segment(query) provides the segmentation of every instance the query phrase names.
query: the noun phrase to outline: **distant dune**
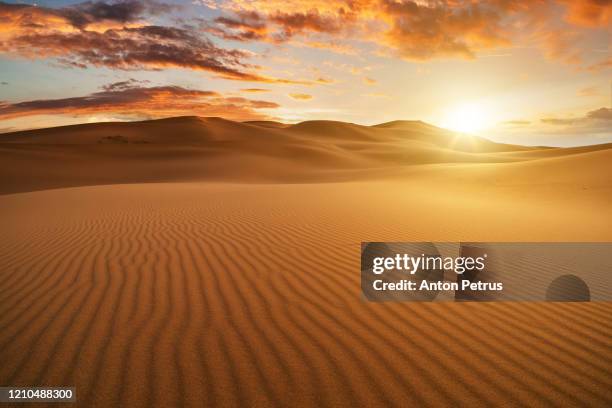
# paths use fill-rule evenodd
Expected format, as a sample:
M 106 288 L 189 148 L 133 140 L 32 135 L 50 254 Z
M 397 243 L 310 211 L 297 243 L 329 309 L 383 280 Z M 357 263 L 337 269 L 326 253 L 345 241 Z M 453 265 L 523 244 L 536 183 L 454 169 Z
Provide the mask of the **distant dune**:
M 355 180 L 393 176 L 415 165 L 431 164 L 484 163 L 509 163 L 605 150 L 610 154 L 612 144 L 576 149 L 533 148 L 495 143 L 475 136 L 460 135 L 420 122 L 398 121 L 370 127 L 331 121 L 311 121 L 288 125 L 272 122 L 234 122 L 218 118 L 179 117 L 154 121 L 88 124 L 18 132 L 0 135 L 0 194 L 74 186 L 150 182 L 203 181 L 262 182 L 325 182 Z
M 186 117 L 143 122 L 89 124 L 0 135 L 0 385 L 75 385 L 80 406 L 432 406 L 610 406 L 612 402 L 612 303 L 372 303 L 361 299 L 359 264 L 360 241 L 612 241 L 612 145 L 565 149 L 512 146 L 455 134 L 421 122 L 394 122 L 368 127 L 338 122 L 314 121 L 291 125 L 266 122 L 238 123 L 215 118 Z

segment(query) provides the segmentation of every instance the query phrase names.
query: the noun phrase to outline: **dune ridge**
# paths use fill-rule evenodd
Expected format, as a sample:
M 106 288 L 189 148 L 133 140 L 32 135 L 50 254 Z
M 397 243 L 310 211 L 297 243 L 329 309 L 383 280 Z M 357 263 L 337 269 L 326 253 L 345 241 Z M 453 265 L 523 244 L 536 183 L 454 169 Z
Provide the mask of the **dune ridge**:
M 420 122 L 399 121 L 373 126 L 365 126 L 333 121 L 309 121 L 292 125 L 264 122 L 235 122 L 218 118 L 179 117 L 151 121 L 86 124 L 0 134 L 0 194 L 89 185 L 154 182 L 201 181 L 222 181 L 256 183 L 288 183 L 355 181 L 371 178 L 383 179 L 404 173 L 407 168 L 422 165 L 470 163 L 474 164 L 523 162 L 603 151 L 609 156 L 612 144 L 567 149 L 527 147 L 496 143 L 476 136 L 461 135 Z

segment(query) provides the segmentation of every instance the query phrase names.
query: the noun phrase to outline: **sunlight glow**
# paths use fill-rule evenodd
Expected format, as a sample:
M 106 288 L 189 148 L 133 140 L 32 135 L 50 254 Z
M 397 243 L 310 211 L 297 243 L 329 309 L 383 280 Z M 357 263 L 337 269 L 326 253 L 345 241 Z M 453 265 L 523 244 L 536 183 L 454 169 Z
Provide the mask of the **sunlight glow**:
M 490 115 L 486 107 L 481 104 L 475 103 L 466 103 L 454 107 L 446 113 L 443 119 L 442 127 L 455 131 L 469 133 L 477 132 L 486 128 L 490 125 Z

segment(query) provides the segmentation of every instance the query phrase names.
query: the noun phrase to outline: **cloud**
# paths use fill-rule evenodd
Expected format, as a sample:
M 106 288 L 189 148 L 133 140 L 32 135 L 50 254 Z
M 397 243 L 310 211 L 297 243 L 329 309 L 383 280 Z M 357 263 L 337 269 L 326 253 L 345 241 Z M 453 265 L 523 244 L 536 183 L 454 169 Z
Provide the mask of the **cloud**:
M 341 53 L 355 53 L 352 41 L 375 44 L 383 54 L 415 61 L 424 61 L 441 58 L 474 59 L 483 51 L 525 44 L 538 47 L 550 58 L 573 64 L 582 62 L 585 49 L 580 43 L 586 28 L 607 30 L 612 18 L 612 3 L 608 0 L 486 0 L 325 0 L 303 1 L 299 0 L 225 0 L 214 7 L 223 11 L 223 17 L 217 18 L 210 27 L 210 32 L 223 38 L 244 41 L 289 42 L 303 46 L 322 48 Z
M 233 16 L 222 16 L 214 19 L 214 24 L 208 24 L 204 26 L 207 31 L 219 37 L 229 40 L 242 41 L 263 40 L 271 42 L 281 42 L 289 40 L 296 35 L 308 32 L 329 33 L 338 33 L 341 29 L 341 23 L 333 16 L 322 15 L 316 8 L 303 12 L 285 12 L 278 10 L 265 16 L 254 10 L 249 11 L 243 10 L 235 11 Z
M 375 98 L 388 98 L 392 97 L 388 94 L 377 92 L 375 93 L 369 93 L 364 96 Z
M 281 40 L 285 40 L 303 32 L 334 33 L 340 32 L 342 26 L 338 18 L 330 16 L 325 16 L 319 13 L 318 9 L 313 9 L 306 12 L 291 13 L 278 11 L 268 17 L 269 21 L 281 27 L 281 32 L 277 34 L 277 38 Z
M 186 28 L 151 25 L 128 26 L 123 23 L 136 21 L 144 12 L 165 12 L 171 7 L 157 2 L 131 1 L 119 3 L 87 2 L 70 7 L 58 9 L 0 3 L 0 53 L 18 55 L 29 59 L 54 58 L 63 66 L 85 68 L 92 66 L 124 70 L 158 70 L 168 68 L 183 68 L 210 72 L 222 78 L 234 80 L 272 83 L 307 84 L 307 81 L 300 81 L 272 78 L 253 72 L 257 67 L 243 62 L 251 55 L 245 51 L 220 48 L 196 30 Z M 122 23 L 118 28 L 87 29 L 93 23 L 107 21 Z
M 533 121 L 517 120 L 502 122 L 492 136 L 498 141 L 531 145 L 562 146 L 579 146 L 612 142 L 612 108 L 602 107 L 582 114 L 549 116 Z
M 253 93 L 259 93 L 270 92 L 270 90 L 269 89 L 257 88 L 244 88 L 239 90 L 242 92 Z
M 526 120 L 508 120 L 510 121 L 505 121 L 501 123 L 502 125 L 511 126 L 525 126 L 531 124 L 531 122 Z
M 310 100 L 314 97 L 312 95 L 299 93 L 293 93 L 289 94 L 290 97 L 296 100 Z
M 586 97 L 599 95 L 599 91 L 597 87 L 593 86 L 579 89 L 577 92 L 577 96 L 584 96 Z
M 593 119 L 597 120 L 612 121 L 612 108 L 609 108 L 603 107 L 589 112 L 588 112 L 586 116 L 587 119 Z
M 137 21 L 146 14 L 156 15 L 167 13 L 177 7 L 151 0 L 146 1 L 140 0 L 124 0 L 107 3 L 103 1 L 88 1 L 58 10 L 57 13 L 63 16 L 74 26 L 80 28 L 84 28 L 94 23 L 105 22 L 114 22 L 122 24 Z
M 244 120 L 268 118 L 268 115 L 258 112 L 259 109 L 272 109 L 280 107 L 276 103 L 267 101 L 255 100 L 239 97 L 226 97 L 214 91 L 207 91 L 185 88 L 177 86 L 161 86 L 143 87 L 141 81 L 129 80 L 105 85 L 100 91 L 84 96 L 56 99 L 48 99 L 27 101 L 14 103 L 0 102 L 0 119 L 4 120 L 19 117 L 48 114 L 55 114 L 77 116 L 82 116 L 103 113 L 137 117 L 158 117 L 188 115 L 213 116 L 222 116 L 229 119 Z
M 544 37 L 544 47 L 546 56 L 550 59 L 559 60 L 571 64 L 581 63 L 581 51 L 577 45 L 580 38 L 578 33 L 574 31 L 557 30 L 553 30 L 546 33 Z
M 359 53 L 358 49 L 353 46 L 349 44 L 343 44 L 336 41 L 326 41 L 308 40 L 303 42 L 293 41 L 292 40 L 291 45 L 298 46 L 302 46 L 319 49 L 332 51 L 337 54 L 352 55 L 356 55 Z
M 157 26 L 144 26 L 135 28 L 110 29 L 102 33 L 90 31 L 79 31 L 70 33 L 50 32 L 33 32 L 14 37 L 0 46 L 0 52 L 17 54 L 28 58 L 53 57 L 65 65 L 84 68 L 88 66 L 100 66 L 126 70 L 149 69 L 155 70 L 170 67 L 187 68 L 212 72 L 224 78 L 240 80 L 271 82 L 274 81 L 242 70 L 246 65 L 240 61 L 247 56 L 242 51 L 220 49 L 207 39 L 199 38 L 182 29 Z
M 543 138 L 548 137 L 558 140 L 572 140 L 574 145 L 579 145 L 611 142 L 612 116 L 612 109 L 603 107 L 591 111 L 581 116 L 573 117 L 563 117 L 545 118 L 541 120 L 543 125 L 538 130 L 538 136 Z
M 364 77 L 363 80 L 366 85 L 374 85 L 378 82 L 376 80 L 368 77 Z
M 324 85 L 328 85 L 337 82 L 333 79 L 322 77 L 318 77 L 315 81 L 316 83 Z
M 540 122 L 551 125 L 578 125 L 584 127 L 591 127 L 593 126 L 598 127 L 605 126 L 609 130 L 612 125 L 612 109 L 610 108 L 603 107 L 586 113 L 584 116 L 575 117 L 553 118 L 542 118 Z
M 268 34 L 268 28 L 266 23 L 257 12 L 252 11 L 250 12 L 237 12 L 235 16 L 231 17 L 217 17 L 214 21 L 214 25 L 205 24 L 204 28 L 211 33 L 217 36 L 228 40 L 241 41 L 263 40 L 267 38 Z
M 600 71 L 604 69 L 608 69 L 612 68 L 612 57 L 610 57 L 590 65 L 586 68 L 589 71 L 596 72 Z
M 130 79 L 123 81 L 108 84 L 103 86 L 102 89 L 109 92 L 116 91 L 124 90 L 137 87 L 137 86 L 150 83 L 150 80 L 138 80 L 131 78 Z
M 608 0 L 565 0 L 561 2 L 567 6 L 566 20 L 573 24 L 588 27 L 600 27 L 609 28 L 612 23 L 612 2 Z
M 120 26 L 139 21 L 149 15 L 157 15 L 167 13 L 178 7 L 151 0 L 124 0 L 122 1 L 88 1 L 61 8 L 51 8 L 34 6 L 26 4 L 11 4 L 0 2 L 0 20 L 4 26 L 10 25 L 33 29 L 54 28 L 70 26 L 79 29 L 84 29 L 91 25 L 103 23 Z
M 3 82 L 0 82 L 0 86 L 1 85 L 5 86 L 3 85 L 9 85 L 9 83 L 5 81 L 1 81 Z
M 245 2 L 237 0 L 224 3 L 224 7 L 235 16 L 215 19 L 216 28 L 210 31 L 224 38 L 246 41 L 259 40 L 275 42 L 287 41 L 298 35 L 311 36 L 322 34 L 338 39 L 350 39 L 351 35 L 358 34 L 358 38 L 386 47 L 402 58 L 417 60 L 424 60 L 442 57 L 452 57 L 473 58 L 476 51 L 511 44 L 501 25 L 502 13 L 514 12 L 522 8 L 510 5 L 522 2 L 498 0 L 484 6 L 472 1 L 417 1 L 371 0 L 350 1 L 336 0 L 311 2 L 310 8 L 301 2 L 253 1 Z M 334 44 L 328 48 L 334 50 L 351 51 L 350 45 L 313 39 L 302 44 L 320 48 L 327 44 Z
M 465 0 L 228 0 L 214 3 L 215 16 L 212 20 L 193 18 L 180 21 L 169 16 L 178 6 L 155 0 L 95 0 L 59 8 L 41 7 L 19 4 L 0 3 L 0 53 L 35 59 L 52 59 L 67 67 L 103 67 L 122 70 L 156 70 L 178 68 L 209 72 L 218 77 L 233 80 L 269 83 L 314 85 L 316 81 L 282 79 L 266 76 L 259 67 L 248 63 L 253 53 L 238 49 L 227 49 L 215 44 L 207 36 L 242 42 L 263 42 L 325 49 L 333 52 L 357 55 L 365 50 L 413 61 L 425 61 L 442 58 L 473 59 L 486 50 L 525 44 L 538 47 L 551 59 L 573 64 L 582 64 L 590 59 L 583 57 L 587 49 L 584 42 L 592 33 L 606 31 L 611 21 L 612 3 L 608 0 L 493 0 L 487 1 Z M 583 68 L 595 71 L 611 67 L 611 61 L 607 59 Z M 149 20 L 153 17 L 158 21 L 172 21 L 169 26 L 152 24 Z M 200 1 L 195 1 L 212 8 L 213 3 Z
M 411 60 L 426 60 L 437 57 L 450 57 L 473 58 L 478 50 L 510 45 L 510 41 L 506 37 L 500 24 L 502 18 L 495 10 L 471 3 L 463 7 L 455 7 L 446 2 L 423 5 L 411 1 L 399 3 L 391 0 L 386 0 L 382 3 L 391 20 L 391 28 L 385 35 L 386 42 L 398 52 L 401 57 Z

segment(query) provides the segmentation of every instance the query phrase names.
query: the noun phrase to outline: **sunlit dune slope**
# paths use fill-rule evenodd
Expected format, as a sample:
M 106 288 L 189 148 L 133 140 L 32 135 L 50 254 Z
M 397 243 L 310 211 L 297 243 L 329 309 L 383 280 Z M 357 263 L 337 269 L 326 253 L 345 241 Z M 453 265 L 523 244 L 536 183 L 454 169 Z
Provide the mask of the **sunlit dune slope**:
M 279 182 L 325 182 L 358 180 L 366 178 L 379 178 L 400 173 L 411 166 L 423 164 L 497 163 L 519 162 L 608 149 L 611 146 L 597 146 L 578 149 L 535 148 L 500 144 L 474 136 L 461 135 L 420 122 L 398 121 L 369 127 L 335 121 L 311 121 L 288 125 L 272 122 L 235 122 L 217 118 L 179 117 L 152 121 L 87 124 L 18 132 L 0 135 L 0 193 L 6 193 L 88 185 L 148 182 L 192 181 Z
M 521 185 L 510 192 L 500 186 L 478 190 L 464 179 L 462 194 L 423 173 L 405 180 L 350 183 L 287 184 L 172 183 L 93 186 L 1 195 L 0 212 L 3 229 L 0 239 L 0 383 L 15 385 L 74 385 L 80 407 L 323 406 L 576 406 L 605 407 L 612 403 L 612 304 L 608 302 L 576 303 L 368 303 L 361 298 L 359 280 L 360 241 L 366 240 L 389 241 L 610 240 L 609 204 L 582 196 L 579 189 L 509 199 L 509 194 L 523 194 Z

